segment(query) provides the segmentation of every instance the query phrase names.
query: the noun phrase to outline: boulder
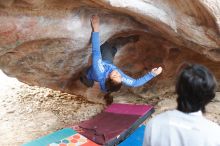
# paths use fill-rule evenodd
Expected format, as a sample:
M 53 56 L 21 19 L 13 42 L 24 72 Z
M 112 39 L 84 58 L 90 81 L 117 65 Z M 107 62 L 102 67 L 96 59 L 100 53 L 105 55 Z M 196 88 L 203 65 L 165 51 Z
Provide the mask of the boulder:
M 30 85 L 37 85 L 84 96 L 100 96 L 98 89 L 92 90 L 82 85 L 79 80 L 79 76 L 82 70 L 90 65 L 91 49 L 91 28 L 90 19 L 93 14 L 99 14 L 101 22 L 100 31 L 100 44 L 110 39 L 120 40 L 121 37 L 126 38 L 133 35 L 139 39 L 135 42 L 129 42 L 119 48 L 116 56 L 115 63 L 119 68 L 132 77 L 137 78 L 143 75 L 155 67 L 162 66 L 164 69 L 163 74 L 141 88 L 131 90 L 138 94 L 153 88 L 158 85 L 158 91 L 172 84 L 175 78 L 179 65 L 184 62 L 200 63 L 206 65 L 215 75 L 219 82 L 220 78 L 220 1 L 216 0 L 199 0 L 195 1 L 189 0 L 134 0 L 84 0 L 80 1 L 58 0 L 0 0 L 0 67 L 6 74 Z

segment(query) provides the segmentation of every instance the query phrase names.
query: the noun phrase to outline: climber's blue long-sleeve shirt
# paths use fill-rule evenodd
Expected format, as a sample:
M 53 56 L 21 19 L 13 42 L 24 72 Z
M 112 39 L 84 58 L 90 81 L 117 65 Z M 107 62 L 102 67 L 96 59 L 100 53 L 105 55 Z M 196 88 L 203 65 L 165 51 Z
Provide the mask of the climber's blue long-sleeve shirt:
M 105 81 L 108 77 L 110 73 L 114 70 L 116 70 L 121 74 L 122 78 L 122 83 L 127 86 L 133 87 L 137 87 L 142 85 L 149 81 L 150 80 L 155 76 L 154 74 L 150 72 L 142 77 L 138 79 L 134 79 L 126 75 L 119 69 L 114 65 L 106 62 L 102 60 L 100 49 L 99 32 L 93 32 L 92 35 L 92 67 L 88 70 L 87 74 L 87 78 L 91 80 L 93 80 L 99 82 L 100 87 L 103 92 L 106 92 L 105 83 Z

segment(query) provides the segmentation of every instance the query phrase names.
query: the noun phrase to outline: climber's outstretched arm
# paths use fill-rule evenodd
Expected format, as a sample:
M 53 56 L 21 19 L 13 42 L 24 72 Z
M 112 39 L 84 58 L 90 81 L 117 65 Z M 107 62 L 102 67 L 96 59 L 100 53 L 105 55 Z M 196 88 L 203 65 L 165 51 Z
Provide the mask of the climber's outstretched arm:
M 101 77 L 100 73 L 101 75 L 104 71 L 104 68 L 102 62 L 102 58 L 100 50 L 100 46 L 99 33 L 99 17 L 97 15 L 93 15 L 95 16 L 92 16 L 91 20 L 92 30 L 93 28 L 92 37 L 92 64 L 93 70 L 94 70 L 97 77 Z
M 120 74 L 122 75 L 122 80 L 123 84 L 127 85 L 125 86 L 136 87 L 141 86 L 148 82 L 149 81 L 153 78 L 158 75 L 162 72 L 162 67 L 158 67 L 160 68 L 155 68 L 151 70 L 152 71 L 148 73 L 142 77 L 137 79 L 134 79 L 128 76 L 121 71 L 120 70 Z

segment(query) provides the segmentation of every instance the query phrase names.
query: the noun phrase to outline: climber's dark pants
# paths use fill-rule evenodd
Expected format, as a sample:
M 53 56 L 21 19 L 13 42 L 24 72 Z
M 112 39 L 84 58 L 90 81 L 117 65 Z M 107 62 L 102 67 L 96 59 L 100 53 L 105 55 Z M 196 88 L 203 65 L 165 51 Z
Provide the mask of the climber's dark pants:
M 108 63 L 113 64 L 114 56 L 115 56 L 117 52 L 117 48 L 116 48 L 107 42 L 103 43 L 105 44 L 102 44 L 100 48 L 101 48 L 101 50 L 102 60 Z

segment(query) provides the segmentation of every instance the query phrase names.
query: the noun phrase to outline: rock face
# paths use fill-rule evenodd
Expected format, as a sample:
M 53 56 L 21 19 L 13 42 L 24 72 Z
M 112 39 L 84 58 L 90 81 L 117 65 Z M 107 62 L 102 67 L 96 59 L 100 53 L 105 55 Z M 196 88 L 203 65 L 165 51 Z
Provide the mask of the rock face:
M 119 37 L 127 37 L 133 35 L 138 37 L 138 41 L 134 43 L 128 43 L 120 48 L 116 56 L 115 64 L 128 74 L 136 78 L 151 70 L 152 67 L 162 66 L 164 70 L 163 74 L 159 77 L 151 82 L 150 85 L 159 84 L 163 87 L 175 79 L 176 71 L 179 65 L 185 61 L 204 64 L 213 71 L 219 82 L 220 78 L 220 0 L 199 0 L 195 1 L 189 0 L 130 0 L 83 0 L 77 1 L 61 0 L 0 0 L 0 67 L 5 73 L 31 85 L 35 85 L 47 87 L 54 89 L 85 96 L 91 95 L 94 91 L 90 89 L 85 88 L 79 81 L 79 75 L 82 70 L 89 65 L 89 59 L 91 55 L 91 31 L 90 19 L 93 14 L 99 14 L 101 21 L 100 36 L 101 44 L 110 39 L 116 39 Z M 146 90 L 142 89 L 137 92 L 142 92 Z M 97 94 L 99 90 L 94 90 Z

